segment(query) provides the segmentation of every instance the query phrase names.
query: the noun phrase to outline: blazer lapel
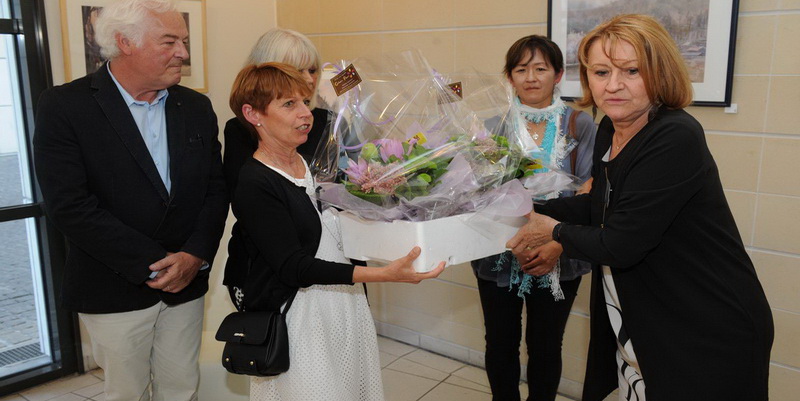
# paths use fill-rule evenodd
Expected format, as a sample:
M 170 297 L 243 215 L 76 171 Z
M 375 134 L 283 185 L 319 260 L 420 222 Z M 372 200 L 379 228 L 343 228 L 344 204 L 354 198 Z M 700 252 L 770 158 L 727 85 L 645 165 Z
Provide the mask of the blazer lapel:
M 169 155 L 171 185 L 173 189 L 178 188 L 177 184 L 179 183 L 181 175 L 180 170 L 182 164 L 180 162 L 185 150 L 186 143 L 186 130 L 185 121 L 182 108 L 182 102 L 177 92 L 171 89 L 166 101 L 166 109 L 165 107 Z
M 169 200 L 169 195 L 135 122 L 117 87 L 113 81 L 105 64 L 92 77 L 92 87 L 97 90 L 94 95 L 105 115 L 121 140 L 165 202 Z

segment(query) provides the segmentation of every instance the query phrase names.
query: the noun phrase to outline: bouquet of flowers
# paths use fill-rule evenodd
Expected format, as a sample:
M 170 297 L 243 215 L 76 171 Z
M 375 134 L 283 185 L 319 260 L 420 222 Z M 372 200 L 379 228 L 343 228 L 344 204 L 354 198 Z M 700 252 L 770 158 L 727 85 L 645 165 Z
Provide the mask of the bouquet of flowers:
M 531 179 L 544 165 L 536 155 L 536 146 L 527 134 L 522 135 L 509 116 L 510 92 L 501 81 L 476 74 L 454 82 L 433 70 L 419 52 L 406 52 L 398 59 L 367 60 L 359 59 L 335 67 L 336 76 L 329 81 L 322 80 L 320 92 L 337 92 L 331 109 L 337 114 L 330 121 L 331 135 L 326 143 L 321 144 L 312 163 L 317 181 L 322 183 L 321 200 L 369 220 L 397 220 L 424 221 L 481 210 L 490 204 L 497 204 L 498 193 L 508 194 L 508 189 L 497 190 L 514 179 Z M 526 188 L 515 187 L 517 192 L 525 191 L 529 203 L 531 196 L 559 189 L 549 184 Z

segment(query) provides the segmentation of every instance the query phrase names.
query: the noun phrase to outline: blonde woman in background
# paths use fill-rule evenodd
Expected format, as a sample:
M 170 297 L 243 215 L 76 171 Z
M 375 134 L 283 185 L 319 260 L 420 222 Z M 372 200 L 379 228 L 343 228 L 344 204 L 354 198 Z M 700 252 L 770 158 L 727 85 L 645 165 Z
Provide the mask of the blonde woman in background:
M 279 62 L 291 65 L 299 70 L 303 79 L 308 85 L 312 91 L 310 108 L 314 119 L 314 123 L 308 137 L 308 141 L 299 147 L 298 151 L 305 160 L 310 163 L 317 146 L 323 138 L 330 110 L 315 107 L 316 92 L 321 74 L 320 68 L 321 64 L 318 52 L 312 42 L 305 36 L 298 32 L 288 29 L 276 28 L 268 31 L 262 35 L 252 49 L 244 65 L 256 65 L 267 62 Z M 236 118 L 228 120 L 224 129 L 224 152 L 223 161 L 225 174 L 229 192 L 233 193 L 237 182 L 239 171 L 242 165 L 255 151 L 257 144 L 248 134 L 248 128 Z

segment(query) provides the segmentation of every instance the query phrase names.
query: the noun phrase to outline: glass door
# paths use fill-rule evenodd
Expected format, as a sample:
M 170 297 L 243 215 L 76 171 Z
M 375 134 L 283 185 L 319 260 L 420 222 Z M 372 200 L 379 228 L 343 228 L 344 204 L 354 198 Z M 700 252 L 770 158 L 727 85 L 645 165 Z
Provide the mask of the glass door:
M 38 94 L 51 83 L 46 49 L 42 0 L 0 0 L 0 396 L 77 370 L 78 364 L 74 332 L 74 317 L 58 307 L 59 268 L 64 256 L 63 239 L 47 223 L 43 215 L 31 160 L 31 142 L 33 130 L 33 112 Z

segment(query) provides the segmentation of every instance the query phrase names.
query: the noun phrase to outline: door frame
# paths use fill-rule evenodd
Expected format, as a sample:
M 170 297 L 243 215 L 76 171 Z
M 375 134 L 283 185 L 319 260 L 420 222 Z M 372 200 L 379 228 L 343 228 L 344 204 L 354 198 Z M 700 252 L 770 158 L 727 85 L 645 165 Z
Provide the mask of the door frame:
M 81 352 L 79 326 L 76 314 L 60 307 L 61 285 L 67 246 L 63 235 L 45 218 L 40 188 L 35 177 L 30 177 L 33 184 L 34 203 L 0 208 L 0 223 L 29 218 L 35 219 L 39 246 L 39 258 L 41 262 L 43 297 L 48 323 L 50 347 L 54 361 L 47 365 L 20 372 L 0 379 L 0 396 L 17 392 L 30 387 L 84 370 Z M 14 46 L 17 56 L 17 65 L 23 114 L 23 124 L 21 128 L 25 130 L 26 146 L 21 150 L 27 152 L 28 170 L 33 174 L 32 156 L 34 121 L 34 115 L 40 94 L 46 89 L 53 86 L 46 25 L 44 0 L 3 0 L 10 3 L 11 19 L 0 19 L 0 34 L 15 35 Z

